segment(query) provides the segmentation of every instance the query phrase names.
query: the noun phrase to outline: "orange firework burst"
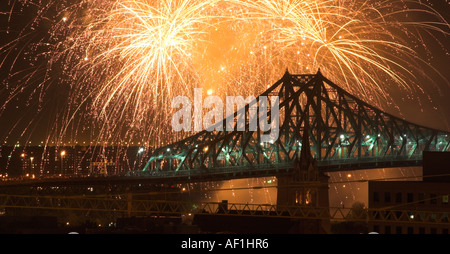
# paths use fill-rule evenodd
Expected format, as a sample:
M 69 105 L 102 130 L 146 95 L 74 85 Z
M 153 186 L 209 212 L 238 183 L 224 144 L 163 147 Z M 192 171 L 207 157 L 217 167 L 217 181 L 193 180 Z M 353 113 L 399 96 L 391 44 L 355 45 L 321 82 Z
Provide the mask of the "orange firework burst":
M 66 103 L 60 110 L 48 140 L 76 140 L 87 135 L 97 143 L 113 142 L 117 144 L 128 142 L 157 145 L 180 138 L 172 133 L 170 128 L 171 100 L 176 95 L 193 96 L 193 88 L 200 87 L 213 91 L 217 96 L 259 94 L 270 84 L 281 76 L 287 66 L 292 72 L 315 73 L 319 67 L 324 74 L 354 94 L 380 106 L 390 100 L 389 94 L 393 88 L 413 93 L 421 87 L 416 85 L 418 76 L 426 76 L 424 68 L 438 72 L 417 53 L 426 47 L 420 33 L 448 35 L 450 26 L 437 11 L 417 1 L 388 1 L 312 0 L 256 0 L 167 0 L 163 1 L 133 0 L 79 1 L 76 5 L 49 0 L 48 4 L 42 7 L 33 23 L 41 23 L 52 20 L 48 35 L 37 44 L 47 46 L 48 51 L 40 52 L 49 62 L 44 65 L 35 65 L 44 70 L 45 80 L 37 85 L 33 93 L 44 94 L 48 88 L 56 85 L 69 84 Z M 2 47 L 4 59 L 10 57 L 14 43 L 28 39 L 28 33 L 23 32 L 16 38 Z M 25 84 L 16 86 L 7 101 L 11 100 Z M 28 77 L 40 75 L 40 71 L 33 70 Z M 10 12 L 4 12 L 7 17 L 14 16 L 13 7 Z M 45 104 L 45 95 L 40 95 L 41 105 Z

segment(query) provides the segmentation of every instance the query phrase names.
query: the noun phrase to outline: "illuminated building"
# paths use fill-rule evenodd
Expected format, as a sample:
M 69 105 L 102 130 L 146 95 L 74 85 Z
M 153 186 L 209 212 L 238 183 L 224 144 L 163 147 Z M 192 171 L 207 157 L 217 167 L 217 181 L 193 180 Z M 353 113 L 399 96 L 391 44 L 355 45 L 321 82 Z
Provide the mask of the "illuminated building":
M 99 163 L 104 162 L 105 158 L 108 161 L 107 170 L 108 175 L 115 175 L 120 174 L 143 167 L 143 163 L 146 159 L 148 150 L 141 147 L 99 147 L 77 146 L 52 147 L 32 146 L 22 148 L 3 146 L 0 152 L 0 174 L 4 175 L 8 174 L 11 177 L 35 178 L 57 176 L 82 176 L 95 175 L 100 173 Z
M 449 196 L 450 194 L 450 184 L 448 171 L 450 163 L 450 152 L 424 152 L 423 181 L 369 181 L 368 187 L 369 199 L 368 205 L 370 209 L 382 209 L 387 211 L 391 211 L 395 218 L 389 218 L 389 222 L 379 222 L 373 223 L 369 222 L 369 231 L 378 232 L 384 234 L 448 234 L 450 229 L 450 225 L 448 216 L 450 212 Z

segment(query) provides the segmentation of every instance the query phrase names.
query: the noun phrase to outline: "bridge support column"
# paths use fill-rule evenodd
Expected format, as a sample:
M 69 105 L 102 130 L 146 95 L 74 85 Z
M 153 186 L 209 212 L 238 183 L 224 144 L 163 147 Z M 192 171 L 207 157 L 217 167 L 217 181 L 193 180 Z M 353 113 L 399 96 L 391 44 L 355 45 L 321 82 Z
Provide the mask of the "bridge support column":
M 277 177 L 278 184 L 277 199 L 277 205 L 286 207 L 287 206 L 301 206 L 316 207 L 325 208 L 329 207 L 328 190 L 328 181 L 308 181 L 302 182 L 292 181 L 292 178 L 288 177 Z
M 131 217 L 132 211 L 133 196 L 132 193 L 128 193 L 127 196 L 127 216 L 130 217 Z
M 329 177 L 319 172 L 316 161 L 311 159 L 311 163 L 306 164 L 296 161 L 294 174 L 291 176 L 287 176 L 277 177 L 278 186 L 277 195 L 277 205 L 279 210 L 295 208 L 304 209 L 305 211 L 312 210 L 319 211 L 317 210 L 329 211 L 328 182 Z M 297 227 L 294 231 L 294 233 L 329 233 L 330 229 L 329 212 L 327 212 L 320 218 L 303 219 L 296 223 Z

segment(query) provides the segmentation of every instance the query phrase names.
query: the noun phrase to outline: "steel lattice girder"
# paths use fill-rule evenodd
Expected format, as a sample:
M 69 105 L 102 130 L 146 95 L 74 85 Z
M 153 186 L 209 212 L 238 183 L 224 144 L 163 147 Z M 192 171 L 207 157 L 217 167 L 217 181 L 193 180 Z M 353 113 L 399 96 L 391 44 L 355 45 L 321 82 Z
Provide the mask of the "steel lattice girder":
M 67 196 L 38 196 L 0 195 L 0 208 L 50 210 L 91 211 L 110 213 L 147 214 L 146 215 L 156 214 L 160 215 L 165 214 L 177 215 L 190 214 L 207 214 L 214 215 L 270 217 L 309 219 L 355 221 L 374 222 L 385 222 L 438 224 L 450 226 L 449 213 L 440 211 L 422 211 L 378 209 L 371 209 L 355 210 L 351 208 L 331 207 L 291 206 L 259 204 L 227 203 L 225 207 L 222 202 L 203 202 L 195 203 L 191 202 L 175 201 L 141 200 L 132 198 L 130 194 L 124 194 L 111 197 Z
M 270 167 L 274 169 L 286 167 L 299 159 L 302 146 L 308 145 L 312 156 L 317 159 L 320 167 L 333 166 L 346 163 L 348 169 L 368 168 L 374 163 L 393 162 L 421 161 L 423 151 L 450 151 L 450 133 L 421 126 L 404 120 L 384 112 L 362 101 L 344 90 L 322 75 L 320 71 L 314 75 L 292 75 L 287 73 L 260 96 L 279 96 L 280 137 L 272 142 L 261 142 L 261 131 L 249 131 L 249 119 L 252 105 L 259 107 L 259 98 L 245 106 L 245 110 L 234 112 L 235 131 L 203 131 L 178 142 L 155 150 L 142 172 L 164 175 L 164 173 L 189 174 L 252 170 Z M 246 131 L 236 131 L 238 117 L 246 117 Z M 226 126 L 225 119 L 216 124 Z

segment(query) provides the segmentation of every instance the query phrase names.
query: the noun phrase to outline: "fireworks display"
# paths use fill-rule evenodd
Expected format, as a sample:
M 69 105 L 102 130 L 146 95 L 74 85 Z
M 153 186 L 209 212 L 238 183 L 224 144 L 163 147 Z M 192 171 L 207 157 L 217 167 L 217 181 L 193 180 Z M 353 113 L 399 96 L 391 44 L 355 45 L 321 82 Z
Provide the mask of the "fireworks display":
M 172 98 L 181 95 L 194 98 L 194 88 L 202 88 L 205 96 L 258 96 L 282 76 L 287 69 L 293 74 L 314 74 L 320 69 L 323 75 L 362 100 L 395 115 L 403 115 L 406 108 L 419 118 L 428 112 L 425 106 L 436 111 L 430 118 L 441 114 L 440 125 L 428 125 L 425 119 L 419 123 L 433 128 L 450 129 L 450 102 L 445 96 L 450 93 L 448 66 L 450 56 L 448 49 L 450 28 L 444 8 L 450 8 L 448 0 L 430 1 L 414 0 L 165 0 L 4 0 L 0 10 L 0 145 L 32 145 L 64 147 L 78 144 L 95 147 L 118 146 L 124 150 L 131 146 L 139 146 L 138 161 L 132 168 L 143 169 L 144 159 L 153 148 L 166 145 L 194 133 L 177 133 L 172 130 L 171 121 L 175 109 L 171 107 Z M 349 207 L 356 201 L 367 202 L 367 179 L 416 179 L 421 169 L 397 169 L 381 169 L 330 173 L 330 206 Z M 213 182 L 201 190 L 203 200 L 276 204 L 276 177 Z M 56 150 L 52 156 L 63 172 L 65 150 Z M 21 152 L 24 160 L 28 159 L 32 168 L 34 155 Z M 104 158 L 89 161 L 109 161 L 103 153 Z
M 448 81 L 430 61 L 431 50 L 426 45 L 431 41 L 437 46 L 441 55 L 448 56 L 443 39 L 450 33 L 448 22 L 430 5 L 419 1 L 281 0 L 272 1 L 222 0 L 167 0 L 163 1 L 141 0 L 106 0 L 98 1 L 78 0 L 52 1 L 9 0 L 0 13 L 2 20 L 1 73 L 3 80 L 0 95 L 5 102 L 2 106 L 2 117 L 7 117 L 15 106 L 20 113 L 2 137 L 5 143 L 15 143 L 17 139 L 27 143 L 35 139 L 33 133 L 45 129 L 45 145 L 59 145 L 84 142 L 89 144 L 159 146 L 180 138 L 170 127 L 172 98 L 178 95 L 193 96 L 194 88 L 202 88 L 205 93 L 221 96 L 234 95 L 258 95 L 282 76 L 287 67 L 292 73 L 315 73 L 319 68 L 324 75 L 348 91 L 381 108 L 399 104 L 390 96 L 397 91 L 405 93 L 405 97 L 415 100 L 417 92 L 424 94 L 423 81 L 448 87 Z

